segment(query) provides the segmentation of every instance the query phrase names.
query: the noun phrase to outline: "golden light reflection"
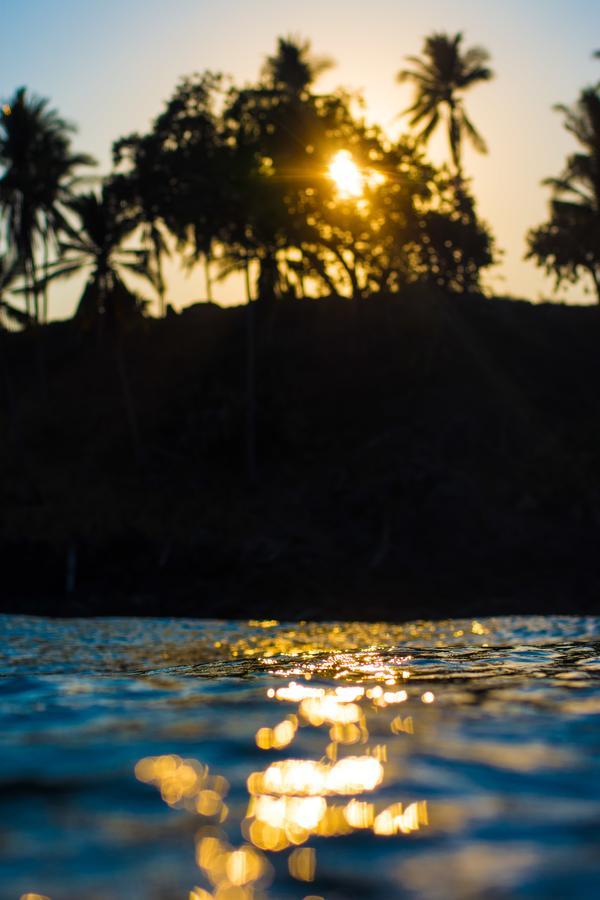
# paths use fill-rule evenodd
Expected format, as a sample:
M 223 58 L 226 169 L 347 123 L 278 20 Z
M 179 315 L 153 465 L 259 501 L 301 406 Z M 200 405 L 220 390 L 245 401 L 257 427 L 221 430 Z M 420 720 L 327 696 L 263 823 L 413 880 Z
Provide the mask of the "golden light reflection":
M 199 887 L 194 887 L 189 893 L 188 900 L 212 900 L 212 894 Z
M 400 716 L 395 716 L 390 725 L 392 733 L 397 734 L 403 733 L 408 734 L 414 734 L 414 726 L 412 716 L 407 716 L 403 718 Z
M 356 829 L 360 829 L 371 828 L 375 818 L 375 805 L 372 803 L 352 799 L 344 809 L 344 816 L 349 825 Z
M 228 809 L 223 799 L 229 788 L 227 780 L 221 775 L 210 775 L 208 767 L 192 759 L 183 759 L 176 755 L 163 755 L 156 757 L 148 757 L 140 760 L 135 767 L 135 774 L 139 781 L 152 784 L 158 788 L 164 802 L 173 807 L 180 805 L 203 816 L 216 818 L 222 822 L 227 817 Z
M 411 657 L 390 652 L 401 646 L 414 648 L 481 646 L 481 637 L 491 635 L 495 641 L 502 641 L 505 626 L 500 619 L 489 618 L 482 620 L 463 620 L 419 621 L 402 624 L 353 622 L 341 624 L 337 623 L 309 622 L 275 626 L 275 620 L 253 620 L 249 627 L 245 622 L 242 636 L 216 627 L 210 635 L 210 659 L 216 647 L 225 659 L 234 656 L 263 659 L 266 669 L 287 679 L 296 676 L 321 676 L 326 680 L 337 679 L 347 684 L 356 678 L 379 680 L 394 679 L 399 682 L 410 675 L 408 667 Z M 174 641 L 167 646 L 170 658 L 179 665 L 182 661 L 182 641 Z M 198 645 L 195 641 L 190 662 L 198 662 Z M 297 659 L 297 669 L 293 668 L 293 658 Z M 378 676 L 378 670 L 386 674 Z
M 325 689 L 321 688 L 309 687 L 292 681 L 288 686 L 277 689 L 269 689 L 266 695 L 270 698 L 276 697 L 279 700 L 283 700 L 293 702 L 299 702 L 304 699 L 313 698 L 320 698 L 325 696 Z
M 317 727 L 325 723 L 342 725 L 359 722 L 362 716 L 362 712 L 357 704 L 353 703 L 340 702 L 335 695 L 319 698 L 308 698 L 301 701 L 299 709 L 300 715 L 312 725 Z
M 301 848 L 293 851 L 288 860 L 288 867 L 290 875 L 297 880 L 306 882 L 310 882 L 314 880 L 316 867 L 316 854 L 314 848 Z
M 259 748 L 264 750 L 273 749 L 282 749 L 289 745 L 294 739 L 298 726 L 298 718 L 294 715 L 281 722 L 273 728 L 263 727 L 256 734 L 256 743 Z
M 247 784 L 249 793 L 254 794 L 268 793 L 283 796 L 318 796 L 354 794 L 372 790 L 380 784 L 383 778 L 383 768 L 379 760 L 368 756 L 361 757 L 347 757 L 338 761 L 334 765 L 306 759 L 277 761 L 273 763 L 263 772 L 255 772 L 249 776 Z
M 360 675 L 364 683 L 324 684 L 307 683 L 315 672 L 303 670 L 304 679 L 268 689 L 267 697 L 276 703 L 294 704 L 295 710 L 272 727 L 260 727 L 255 736 L 256 746 L 263 752 L 280 751 L 297 739 L 300 748 L 304 729 L 323 729 L 325 755 L 319 759 L 301 757 L 272 760 L 262 769 L 247 776 L 248 803 L 240 818 L 239 806 L 235 806 L 243 843 L 238 848 L 230 844 L 223 825 L 230 812 L 225 802 L 229 782 L 195 759 L 185 759 L 173 754 L 141 759 L 134 769 L 138 780 L 155 786 L 168 806 L 184 809 L 202 819 L 196 840 L 196 862 L 207 884 L 191 889 L 188 900 L 261 900 L 274 872 L 267 854 L 287 852 L 289 877 L 307 882 L 315 878 L 316 854 L 307 844 L 313 838 L 340 838 L 361 830 L 386 838 L 411 834 L 429 825 L 426 802 L 381 804 L 376 793 L 384 781 L 389 752 L 387 743 L 373 743 L 371 733 L 395 735 L 396 742 L 410 740 L 414 732 L 413 715 L 398 715 L 398 704 L 435 702 L 432 691 L 410 693 L 398 684 L 407 685 L 409 670 L 401 668 L 407 657 L 383 656 L 375 649 L 364 652 L 350 667 L 346 653 L 337 654 L 337 674 L 346 679 Z M 350 747 L 360 745 L 360 752 L 352 754 Z
M 315 829 L 325 814 L 327 807 L 326 800 L 322 796 L 312 797 L 274 797 L 266 795 L 251 798 L 247 814 L 275 828 L 284 828 L 289 824 L 308 831 Z
M 366 741 L 368 737 L 368 733 L 365 727 L 361 728 L 352 723 L 346 724 L 335 723 L 329 730 L 329 735 L 331 743 L 349 745 L 358 743 L 362 740 Z
M 194 891 L 204 900 L 204 896 L 251 898 L 255 895 L 252 886 L 268 882 L 272 876 L 272 868 L 264 855 L 252 845 L 245 844 L 238 848 L 233 848 L 225 841 L 214 835 L 208 835 L 199 837 L 196 846 L 196 862 L 208 880 L 217 890 L 216 895 L 206 894 L 203 889 L 196 887 L 190 896 L 195 900 Z
M 408 834 L 414 831 L 418 831 L 421 827 L 429 825 L 428 818 L 427 805 L 425 801 L 412 802 L 404 811 L 401 803 L 394 804 L 381 812 L 375 819 L 373 825 L 373 830 L 376 835 L 389 836 L 401 833 Z

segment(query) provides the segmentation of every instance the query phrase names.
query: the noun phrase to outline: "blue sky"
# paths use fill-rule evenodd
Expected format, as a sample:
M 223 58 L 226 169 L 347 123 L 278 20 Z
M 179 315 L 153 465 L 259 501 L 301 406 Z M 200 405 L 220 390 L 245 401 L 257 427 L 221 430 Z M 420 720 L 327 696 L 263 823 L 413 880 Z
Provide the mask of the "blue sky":
M 574 100 L 581 86 L 600 80 L 600 61 L 592 60 L 592 51 L 600 48 L 600 2 L 589 0 L 468 0 L 372 1 L 308 0 L 296 4 L 282 0 L 223 0 L 219 3 L 202 0 L 83 0 L 3 0 L 0 63 L 0 97 L 5 98 L 21 83 L 49 98 L 62 114 L 78 125 L 77 147 L 96 155 L 103 171 L 108 169 L 111 143 L 121 135 L 146 128 L 182 75 L 207 68 L 230 73 L 240 82 L 252 80 L 280 34 L 295 33 L 311 39 L 315 52 L 333 57 L 338 65 L 321 81 L 323 89 L 340 85 L 364 90 L 369 116 L 396 133 L 401 126 L 396 114 L 409 102 L 409 88 L 395 85 L 394 77 L 407 54 L 420 52 L 423 37 L 432 30 L 465 31 L 467 44 L 481 43 L 489 49 L 497 77 L 493 83 L 475 88 L 468 99 L 468 110 L 489 143 L 489 156 L 466 155 L 466 167 L 473 180 L 481 214 L 489 221 L 505 254 L 501 265 L 489 280 L 496 291 L 536 299 L 549 294 L 551 285 L 532 264 L 523 262 L 525 231 L 545 218 L 548 194 L 540 184 L 541 178 L 558 173 L 572 144 L 551 105 Z M 170 298 L 179 306 L 202 295 L 200 274 L 185 278 L 173 265 L 169 273 Z M 81 286 L 73 281 L 54 290 L 53 313 L 57 317 L 71 312 Z M 238 284 L 221 285 L 219 299 L 231 303 L 240 297 Z M 447 151 L 441 138 L 432 144 L 431 154 L 440 161 Z M 574 301 L 585 299 L 581 290 L 560 291 L 560 297 Z

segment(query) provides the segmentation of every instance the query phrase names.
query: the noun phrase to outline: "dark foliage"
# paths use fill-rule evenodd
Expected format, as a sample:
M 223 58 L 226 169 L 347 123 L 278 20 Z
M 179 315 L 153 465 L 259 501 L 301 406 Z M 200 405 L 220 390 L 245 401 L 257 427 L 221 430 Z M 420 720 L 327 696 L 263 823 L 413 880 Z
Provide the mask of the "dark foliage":
M 12 610 L 213 615 L 244 615 L 396 618 L 489 611 L 591 611 L 599 587 L 595 536 L 600 514 L 600 469 L 597 407 L 599 311 L 468 297 L 457 299 L 416 287 L 399 297 L 275 304 L 259 307 L 257 393 L 258 483 L 249 487 L 244 470 L 245 393 L 242 371 L 245 338 L 243 310 L 200 305 L 161 321 L 143 320 L 123 337 L 146 458 L 143 469 L 129 452 L 129 425 L 111 352 L 66 323 L 49 328 L 47 347 L 52 403 L 42 411 L 25 360 L 29 334 L 9 335 L 8 358 L 19 391 L 19 423 L 26 454 L 15 454 L 4 444 L 0 466 L 4 517 L 0 537 L 5 595 Z M 74 549 L 78 560 L 75 593 L 65 596 L 66 557 Z

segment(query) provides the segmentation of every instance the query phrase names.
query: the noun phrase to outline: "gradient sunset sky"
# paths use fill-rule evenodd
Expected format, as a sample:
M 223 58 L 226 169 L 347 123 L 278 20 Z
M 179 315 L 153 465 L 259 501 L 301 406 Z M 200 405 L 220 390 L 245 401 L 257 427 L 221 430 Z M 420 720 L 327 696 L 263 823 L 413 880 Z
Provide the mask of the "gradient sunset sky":
M 424 36 L 433 31 L 464 32 L 466 45 L 482 44 L 490 51 L 496 78 L 491 84 L 477 85 L 467 97 L 467 109 L 489 144 L 490 154 L 482 157 L 467 149 L 465 163 L 482 215 L 491 225 L 505 257 L 485 282 L 498 293 L 537 300 L 548 295 L 574 302 L 590 300 L 579 287 L 552 295 L 552 283 L 531 263 L 523 262 L 526 229 L 540 223 L 547 214 L 548 191 L 540 185 L 542 178 L 560 173 L 566 155 L 574 146 L 552 105 L 574 101 L 581 87 L 600 80 L 600 60 L 591 59 L 593 50 L 600 49 L 600 0 L 370 0 L 304 0 L 295 4 L 286 0 L 169 0 L 3 0 L 0 63 L 0 97 L 5 99 L 21 84 L 50 99 L 62 115 L 78 125 L 76 147 L 96 155 L 101 173 L 109 170 L 111 143 L 121 135 L 146 129 L 181 76 L 206 69 L 230 73 L 240 84 L 255 79 L 265 56 L 274 49 L 277 36 L 292 33 L 311 40 L 315 54 L 331 56 L 338 65 L 318 83 L 323 90 L 339 85 L 364 91 L 368 117 L 379 122 L 394 136 L 405 126 L 396 116 L 410 102 L 410 87 L 396 85 L 395 76 L 407 55 L 420 53 Z M 186 278 L 173 263 L 169 269 L 169 298 L 177 307 L 203 297 L 203 280 L 199 272 Z M 54 288 L 51 317 L 63 317 L 72 311 L 82 284 L 75 280 Z M 218 286 L 217 299 L 226 303 L 243 299 L 237 282 Z M 440 162 L 448 154 L 443 136 L 431 143 L 431 157 Z

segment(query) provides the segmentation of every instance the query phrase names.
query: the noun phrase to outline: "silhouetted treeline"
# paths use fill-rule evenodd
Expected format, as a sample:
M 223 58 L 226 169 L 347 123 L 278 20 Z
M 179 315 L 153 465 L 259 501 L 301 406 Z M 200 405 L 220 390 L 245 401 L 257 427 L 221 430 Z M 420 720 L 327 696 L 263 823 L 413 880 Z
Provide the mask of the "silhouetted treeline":
M 224 76 L 209 72 L 183 79 L 147 134 L 134 134 L 114 142 L 114 171 L 91 190 L 85 186 L 93 159 L 72 149 L 73 128 L 44 100 L 20 88 L 0 109 L 0 221 L 2 225 L 0 322 L 21 326 L 48 321 L 48 284 L 84 270 L 89 277 L 77 311 L 85 320 L 111 315 L 124 304 L 121 316 L 149 308 L 132 294 L 128 274 L 140 276 L 163 315 L 169 291 L 163 275 L 163 260 L 174 242 L 186 266 L 204 260 L 206 277 L 203 293 L 211 301 L 214 281 L 236 270 L 246 270 L 247 296 L 254 299 L 336 295 L 359 297 L 383 291 L 394 293 L 420 281 L 454 292 L 478 290 L 481 272 L 495 262 L 491 231 L 478 219 L 463 168 L 463 141 L 485 153 L 486 143 L 467 113 L 464 96 L 470 88 L 493 77 L 487 50 L 480 47 L 463 48 L 463 36 L 435 33 L 425 39 L 421 56 L 412 57 L 397 79 L 414 85 L 413 104 L 405 111 L 411 132 L 392 142 L 378 126 L 367 124 L 354 97 L 343 90 L 319 93 L 315 82 L 333 63 L 312 57 L 309 42 L 280 37 L 275 54 L 267 58 L 257 83 L 240 87 Z M 600 283 L 596 248 L 599 139 L 597 123 L 598 85 L 585 89 L 574 108 L 560 107 L 581 150 L 569 158 L 564 174 L 550 181 L 555 193 L 549 222 L 529 235 L 529 254 L 561 281 L 591 274 L 596 292 Z M 423 155 L 428 139 L 442 125 L 447 129 L 450 163 L 438 171 Z M 351 189 L 336 178 L 333 163 L 343 154 Z
M 428 282 L 452 291 L 477 290 L 481 271 L 494 261 L 493 243 L 488 229 L 479 221 L 462 170 L 460 149 L 464 135 L 484 150 L 483 142 L 465 112 L 462 93 L 473 84 L 491 77 L 483 49 L 461 50 L 461 36 L 435 35 L 425 43 L 423 59 L 411 59 L 415 70 L 400 74 L 415 81 L 416 101 L 410 112 L 415 126 L 428 116 L 421 134 L 391 142 L 378 126 L 367 124 L 353 97 L 341 90 L 321 94 L 315 88 L 316 79 L 331 63 L 311 57 L 309 42 L 280 38 L 275 54 L 268 58 L 256 84 L 237 87 L 221 75 L 208 72 L 184 79 L 146 134 L 136 134 L 117 140 L 113 149 L 115 169 L 99 189 L 84 194 L 77 179 L 94 160 L 71 151 L 71 127 L 44 101 L 20 89 L 2 108 L 0 143 L 0 206 L 9 258 L 17 261 L 16 268 L 7 266 L 23 302 L 3 307 L 8 315 L 16 307 L 20 321 L 48 321 L 47 284 L 81 270 L 90 273 L 77 315 L 103 317 L 113 295 L 124 300 L 128 272 L 144 277 L 163 314 L 169 291 L 163 276 L 163 259 L 173 240 L 186 265 L 205 260 L 207 299 L 212 299 L 212 280 L 246 269 L 249 298 L 259 299 L 332 295 L 360 297 L 379 291 L 396 292 L 415 282 Z M 452 166 L 437 171 L 424 156 L 424 143 L 447 114 Z M 336 178 L 334 163 L 341 156 L 350 172 L 351 186 Z

